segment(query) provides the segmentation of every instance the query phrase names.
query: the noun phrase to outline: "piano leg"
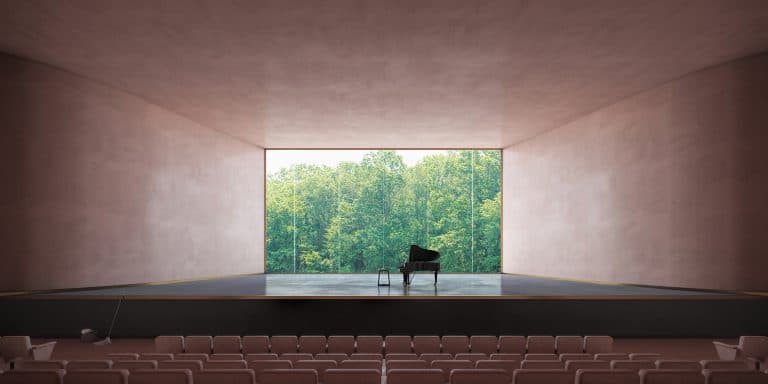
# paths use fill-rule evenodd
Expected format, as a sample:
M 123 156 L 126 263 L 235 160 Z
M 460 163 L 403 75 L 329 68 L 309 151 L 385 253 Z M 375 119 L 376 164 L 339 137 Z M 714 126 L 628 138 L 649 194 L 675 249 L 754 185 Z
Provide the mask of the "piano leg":
M 403 285 L 408 285 L 410 284 L 409 277 L 409 273 L 407 272 L 403 272 Z
M 434 273 L 434 276 L 435 280 L 434 285 L 438 284 L 437 283 L 438 276 L 438 272 L 437 269 Z

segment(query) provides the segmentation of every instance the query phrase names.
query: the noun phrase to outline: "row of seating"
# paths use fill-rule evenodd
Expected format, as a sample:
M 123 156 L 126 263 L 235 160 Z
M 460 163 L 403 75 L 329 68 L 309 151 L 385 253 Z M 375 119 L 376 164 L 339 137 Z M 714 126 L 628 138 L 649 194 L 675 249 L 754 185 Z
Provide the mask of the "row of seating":
M 56 341 L 35 345 L 33 345 L 29 336 L 5 336 L 0 338 L 0 368 L 5 361 L 10 362 L 19 359 L 30 359 L 45 360 L 50 359 L 56 344 Z
M 276 353 L 280 355 L 287 353 L 310 353 L 314 355 L 321 353 L 447 353 L 452 354 L 473 352 L 486 354 L 499 353 L 610 353 L 613 348 L 613 338 L 609 336 L 498 336 L 474 336 L 448 335 L 444 336 L 426 335 L 409 336 L 391 335 L 386 337 L 371 335 L 350 336 L 336 335 L 327 337 L 319 335 L 291 336 L 277 335 L 275 336 L 159 336 L 155 338 L 155 347 L 157 352 L 172 353 Z
M 388 372 L 386 384 L 591 384 L 768 384 L 768 374 L 756 371 L 734 370 L 706 370 L 702 371 L 650 369 L 640 371 L 585 369 L 575 371 L 536 369 L 518 369 L 511 375 L 500 369 L 454 369 L 447 379 L 440 369 L 394 369 Z M 30 371 L 16 370 L 0 374 L 0 384 L 79 384 L 88 383 L 111 384 L 283 384 L 317 384 L 321 382 L 316 371 L 312 369 L 274 369 L 262 371 L 257 377 L 253 370 L 241 369 L 192 371 L 184 369 L 140 370 L 135 371 L 108 369 L 74 371 L 54 370 Z M 323 384 L 381 384 L 381 378 L 377 370 L 356 369 L 330 369 L 325 372 Z

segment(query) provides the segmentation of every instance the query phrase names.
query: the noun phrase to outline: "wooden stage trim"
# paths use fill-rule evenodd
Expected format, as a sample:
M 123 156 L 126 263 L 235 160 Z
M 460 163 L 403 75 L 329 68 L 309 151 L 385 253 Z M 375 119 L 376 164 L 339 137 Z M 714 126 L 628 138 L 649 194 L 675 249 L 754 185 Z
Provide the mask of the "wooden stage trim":
M 518 300 L 529 301 L 625 301 L 680 301 L 765 300 L 765 296 L 756 294 L 702 295 L 660 295 L 640 296 L 622 295 L 598 296 L 512 296 L 508 295 L 480 296 L 426 296 L 422 295 L 406 296 L 383 295 L 379 296 L 286 296 L 264 295 L 242 296 L 224 296 L 162 295 L 75 295 L 25 294 L 0 298 L 0 300 L 67 300 L 71 301 L 112 300 L 141 301 L 177 301 L 203 300 L 210 301 L 243 301 L 266 300 L 438 300 L 491 300 L 514 301 Z

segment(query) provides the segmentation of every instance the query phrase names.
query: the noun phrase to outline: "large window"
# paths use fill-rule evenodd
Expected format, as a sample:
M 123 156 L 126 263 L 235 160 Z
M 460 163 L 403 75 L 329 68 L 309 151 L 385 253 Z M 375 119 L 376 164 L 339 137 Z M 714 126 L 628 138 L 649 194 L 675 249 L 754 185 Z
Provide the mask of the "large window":
M 376 272 L 378 268 L 394 269 L 407 259 L 410 243 L 439 251 L 442 270 L 448 272 L 500 272 L 501 150 L 266 150 L 266 270 L 271 273 L 343 273 Z

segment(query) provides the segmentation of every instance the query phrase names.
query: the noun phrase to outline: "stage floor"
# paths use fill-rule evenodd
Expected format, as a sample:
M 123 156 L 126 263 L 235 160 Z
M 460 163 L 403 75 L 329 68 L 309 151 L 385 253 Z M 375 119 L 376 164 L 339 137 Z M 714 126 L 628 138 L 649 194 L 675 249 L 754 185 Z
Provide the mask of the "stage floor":
M 228 298 L 261 299 L 305 299 L 309 298 L 358 299 L 363 298 L 386 299 L 420 298 L 435 299 L 466 298 L 475 299 L 613 299 L 732 299 L 741 295 L 711 291 L 583 282 L 509 274 L 440 274 L 437 286 L 433 284 L 433 275 L 426 273 L 416 275 L 410 287 L 403 287 L 401 275 L 392 273 L 390 286 L 377 286 L 377 274 L 274 274 L 248 275 L 196 281 L 156 284 L 148 284 L 120 287 L 73 290 L 35 294 L 30 297 L 51 299 L 62 298 L 105 298 L 123 296 L 134 299 L 202 299 Z

